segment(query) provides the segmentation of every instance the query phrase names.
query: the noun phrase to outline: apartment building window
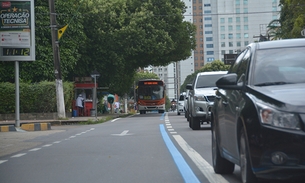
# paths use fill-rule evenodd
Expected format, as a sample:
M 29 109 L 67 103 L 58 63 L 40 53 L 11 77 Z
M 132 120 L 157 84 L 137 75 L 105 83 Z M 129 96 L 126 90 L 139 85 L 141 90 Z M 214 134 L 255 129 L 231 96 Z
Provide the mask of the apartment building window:
M 233 50 L 229 50 L 229 54 L 233 54 Z
M 244 38 L 249 38 L 249 34 L 248 33 L 244 33 Z
M 200 41 L 201 42 L 203 42 L 203 38 L 201 36 Z
M 209 48 L 213 48 L 213 44 L 206 44 L 206 47 Z
M 241 42 L 239 40 L 237 43 L 236 41 L 236 46 L 239 47 L 241 46 Z
M 200 60 L 204 60 L 204 57 L 202 55 Z
M 200 31 L 200 35 L 203 35 L 203 31 Z
M 198 67 L 198 63 L 195 63 L 195 67 Z
M 236 10 L 235 10 L 238 15 L 240 12 L 240 8 L 236 8 Z
M 244 17 L 244 22 L 247 23 L 248 21 L 248 17 Z
M 229 42 L 229 47 L 233 47 L 233 42 Z
M 196 60 L 198 60 L 198 57 L 196 56 L 193 58 Z
M 223 55 L 227 52 L 225 50 L 221 50 L 221 55 Z
M 199 6 L 199 10 L 202 10 L 202 6 Z
M 206 41 L 213 41 L 213 37 L 206 37 Z
M 212 5 L 210 4 L 204 4 L 204 7 L 210 7 Z
M 196 16 L 198 14 L 195 12 L 193 12 L 193 16 Z
M 248 4 L 248 0 L 243 0 L 243 4 L 246 5 Z
M 197 22 L 196 19 L 193 19 L 193 22 L 196 23 Z
M 246 41 L 244 42 L 244 46 L 246 46 L 250 43 L 247 41 Z
M 220 23 L 225 23 L 225 18 L 220 18 Z
M 214 51 L 207 51 L 207 55 L 214 55 Z
M 210 62 L 214 61 L 214 57 L 209 57 L 208 56 L 207 61 Z
M 211 12 L 211 10 L 205 10 L 204 13 L 206 14 L 210 14 Z
M 248 27 L 248 25 L 244 25 L 244 30 L 249 30 Z
M 229 31 L 233 31 L 233 26 L 231 25 L 229 25 L 228 28 Z
M 220 26 L 220 30 L 223 31 L 225 31 L 225 26 Z
M 193 0 L 193 4 L 196 4 L 196 0 Z
M 225 39 L 225 34 L 221 34 L 221 39 Z
M 212 20 L 212 17 L 206 17 L 203 19 L 207 21 L 208 20 Z
M 200 29 L 203 29 L 203 25 L 200 25 Z
M 200 54 L 203 54 L 203 50 L 200 50 Z
M 196 10 L 196 6 L 193 6 L 193 10 Z
M 225 42 L 221 42 L 221 47 L 225 47 Z
M 238 5 L 240 5 L 240 0 L 235 0 L 235 4 Z
M 212 34 L 214 32 L 210 31 L 205 31 L 205 34 Z
M 204 66 L 204 63 L 202 62 L 201 61 L 200 66 Z M 203 59 L 202 58 L 202 60 L 203 60 Z
M 236 22 L 239 23 L 240 21 L 240 17 L 236 17 Z
M 203 22 L 203 20 L 204 19 L 200 18 L 200 22 Z
M 236 30 L 239 31 L 241 30 L 240 25 L 236 25 Z
M 230 18 L 228 18 L 228 22 L 231 23 L 233 22 L 233 20 L 230 16 Z
M 244 13 L 248 13 L 248 8 L 244 8 Z
M 199 0 L 199 3 L 202 4 L 202 0 Z
M 236 33 L 236 38 L 239 39 L 241 38 L 241 34 L 240 33 Z
M 200 44 L 200 47 L 203 48 L 203 44 Z
M 198 54 L 198 51 L 196 50 L 195 49 L 194 54 Z
M 205 24 L 205 27 L 212 27 L 212 24 Z
M 272 11 L 275 11 L 273 12 L 277 11 L 277 7 L 272 7 Z
M 231 33 L 229 33 L 228 36 L 229 39 L 233 39 L 233 34 Z

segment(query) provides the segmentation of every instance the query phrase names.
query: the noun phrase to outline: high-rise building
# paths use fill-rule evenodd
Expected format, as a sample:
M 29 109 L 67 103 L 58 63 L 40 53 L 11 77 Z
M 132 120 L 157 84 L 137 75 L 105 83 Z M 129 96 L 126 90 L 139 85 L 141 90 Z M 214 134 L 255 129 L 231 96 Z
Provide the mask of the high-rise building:
M 186 77 L 203 67 L 206 64 L 216 60 L 224 61 L 224 54 L 236 54 L 247 46 L 251 42 L 259 41 L 260 35 L 267 36 L 267 25 L 273 20 L 279 18 L 280 7 L 278 6 L 280 0 L 183 0 L 187 8 L 184 17 L 185 21 L 193 22 L 197 28 L 196 37 L 196 48 L 188 59 L 179 62 L 170 64 L 164 67 L 154 67 L 151 71 L 157 74 L 160 78 L 164 80 L 167 85 L 167 96 L 171 99 L 177 99 L 179 94 L 178 89 L 183 84 Z

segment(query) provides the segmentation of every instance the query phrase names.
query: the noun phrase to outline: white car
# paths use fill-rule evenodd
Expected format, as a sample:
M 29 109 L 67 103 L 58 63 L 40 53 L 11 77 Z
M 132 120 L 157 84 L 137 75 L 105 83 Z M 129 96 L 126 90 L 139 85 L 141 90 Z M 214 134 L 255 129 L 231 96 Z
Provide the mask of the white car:
M 177 114 L 180 115 L 180 114 L 185 112 L 184 109 L 184 101 L 186 93 L 184 91 L 180 96 L 178 102 Z

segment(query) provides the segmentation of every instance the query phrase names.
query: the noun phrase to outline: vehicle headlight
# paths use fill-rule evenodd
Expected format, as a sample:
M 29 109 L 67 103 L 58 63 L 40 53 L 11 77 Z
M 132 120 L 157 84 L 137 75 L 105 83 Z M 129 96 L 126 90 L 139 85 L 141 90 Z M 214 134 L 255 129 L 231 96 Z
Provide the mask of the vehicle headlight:
M 206 101 L 205 97 L 203 96 L 196 96 L 195 94 L 194 99 L 194 100 L 199 101 Z
M 301 130 L 300 120 L 297 114 L 279 111 L 275 109 L 268 106 L 262 104 L 258 104 L 259 115 L 260 117 L 261 123 L 277 127 L 291 129 L 297 130 Z

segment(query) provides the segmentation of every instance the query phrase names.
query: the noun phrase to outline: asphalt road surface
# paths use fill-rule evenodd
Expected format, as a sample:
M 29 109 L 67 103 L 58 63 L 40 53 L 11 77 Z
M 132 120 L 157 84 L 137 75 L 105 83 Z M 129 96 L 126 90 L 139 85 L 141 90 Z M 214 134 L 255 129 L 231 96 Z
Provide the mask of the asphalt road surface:
M 85 183 L 95 183 L 99 182 L 108 183 L 176 183 L 198 183 L 241 183 L 239 169 L 237 165 L 233 174 L 222 176 L 214 173 L 211 164 L 211 133 L 209 125 L 203 125 L 201 130 L 195 131 L 191 130 L 183 114 L 178 116 L 174 111 L 166 114 L 150 113 L 121 118 L 95 125 L 80 125 L 52 126 L 52 130 L 46 131 L 22 132 L 12 132 L 0 133 L 0 183 L 13 183 L 17 182 L 28 183 Z

